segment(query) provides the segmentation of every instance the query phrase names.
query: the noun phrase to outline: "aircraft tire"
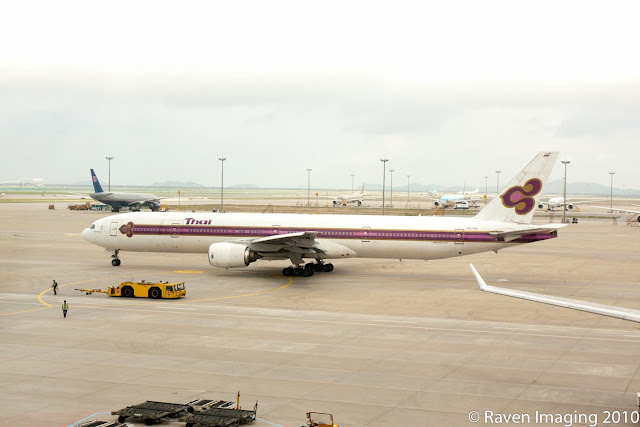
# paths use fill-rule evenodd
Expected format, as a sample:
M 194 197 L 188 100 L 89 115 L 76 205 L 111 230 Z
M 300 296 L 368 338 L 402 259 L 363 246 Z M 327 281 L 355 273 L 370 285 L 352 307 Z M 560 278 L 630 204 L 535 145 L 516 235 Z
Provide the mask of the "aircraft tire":
M 292 270 L 294 270 L 294 276 L 302 276 L 304 271 L 302 267 L 296 267 Z
M 122 262 L 118 259 L 113 259 L 112 262 L 112 266 L 115 266 L 116 267 L 120 265 L 121 263 Z
M 287 267 L 283 269 L 282 274 L 287 277 L 295 275 L 294 274 L 293 268 L 289 267 Z
M 329 263 L 323 265 L 323 271 L 325 272 L 329 272 L 333 271 L 333 264 Z
M 302 275 L 304 277 L 309 277 L 313 276 L 314 272 L 315 271 L 311 268 L 305 268 L 304 270 L 303 268 Z
M 315 263 L 317 264 L 313 264 L 313 268 L 315 272 L 322 272 L 323 270 L 324 265 L 319 263 Z

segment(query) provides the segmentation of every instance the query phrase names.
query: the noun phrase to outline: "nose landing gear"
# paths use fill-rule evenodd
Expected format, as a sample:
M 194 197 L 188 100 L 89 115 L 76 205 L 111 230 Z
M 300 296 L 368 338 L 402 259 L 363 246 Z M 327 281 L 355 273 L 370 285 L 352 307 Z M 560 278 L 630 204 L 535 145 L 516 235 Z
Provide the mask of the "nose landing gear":
M 115 267 L 120 266 L 121 262 L 121 261 L 118 256 L 119 252 L 119 250 L 115 250 L 114 254 L 111 257 L 113 258 L 111 264 Z

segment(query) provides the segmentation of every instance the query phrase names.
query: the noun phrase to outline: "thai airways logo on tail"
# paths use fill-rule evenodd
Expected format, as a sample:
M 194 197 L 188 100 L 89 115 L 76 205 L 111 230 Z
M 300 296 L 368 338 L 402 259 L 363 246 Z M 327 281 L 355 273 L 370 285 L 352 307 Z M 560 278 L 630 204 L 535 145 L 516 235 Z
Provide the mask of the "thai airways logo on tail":
M 540 152 L 506 185 L 505 190 L 499 192 L 495 198 L 489 202 L 485 208 L 476 215 L 477 219 L 519 224 L 530 224 L 537 204 L 536 199 L 541 193 L 549 177 L 558 155 L 558 152 Z
M 513 186 L 500 196 L 505 207 L 511 208 L 515 208 L 515 212 L 519 215 L 524 215 L 530 212 L 535 207 L 536 203 L 533 197 L 541 191 L 542 187 L 542 181 L 536 178 L 532 178 L 527 181 L 524 186 Z M 548 153 L 543 156 L 548 158 Z

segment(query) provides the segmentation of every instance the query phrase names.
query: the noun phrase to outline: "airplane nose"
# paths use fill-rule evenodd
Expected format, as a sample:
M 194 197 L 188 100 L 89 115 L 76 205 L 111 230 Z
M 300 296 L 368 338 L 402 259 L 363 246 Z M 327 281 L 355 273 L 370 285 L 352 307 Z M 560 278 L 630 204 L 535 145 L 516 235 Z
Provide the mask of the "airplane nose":
M 82 238 L 91 243 L 93 243 L 95 239 L 94 232 L 90 228 L 86 228 L 82 233 Z

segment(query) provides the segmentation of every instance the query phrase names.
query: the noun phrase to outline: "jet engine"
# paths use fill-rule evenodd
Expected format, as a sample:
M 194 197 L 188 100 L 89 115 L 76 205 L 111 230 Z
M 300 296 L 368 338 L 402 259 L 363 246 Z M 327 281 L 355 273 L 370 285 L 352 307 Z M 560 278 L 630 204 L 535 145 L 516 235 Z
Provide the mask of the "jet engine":
M 540 203 L 537 205 L 538 209 L 544 209 L 544 204 L 542 203 Z
M 231 268 L 246 267 L 252 262 L 254 262 L 261 257 L 260 255 L 245 245 L 223 242 L 210 245 L 208 253 L 209 257 L 209 262 L 212 266 L 220 268 Z
M 442 205 L 439 201 L 435 201 L 434 204 L 436 207 L 440 207 Z
M 567 204 L 566 206 L 568 210 L 572 210 L 574 209 L 574 205 L 572 204 Z

